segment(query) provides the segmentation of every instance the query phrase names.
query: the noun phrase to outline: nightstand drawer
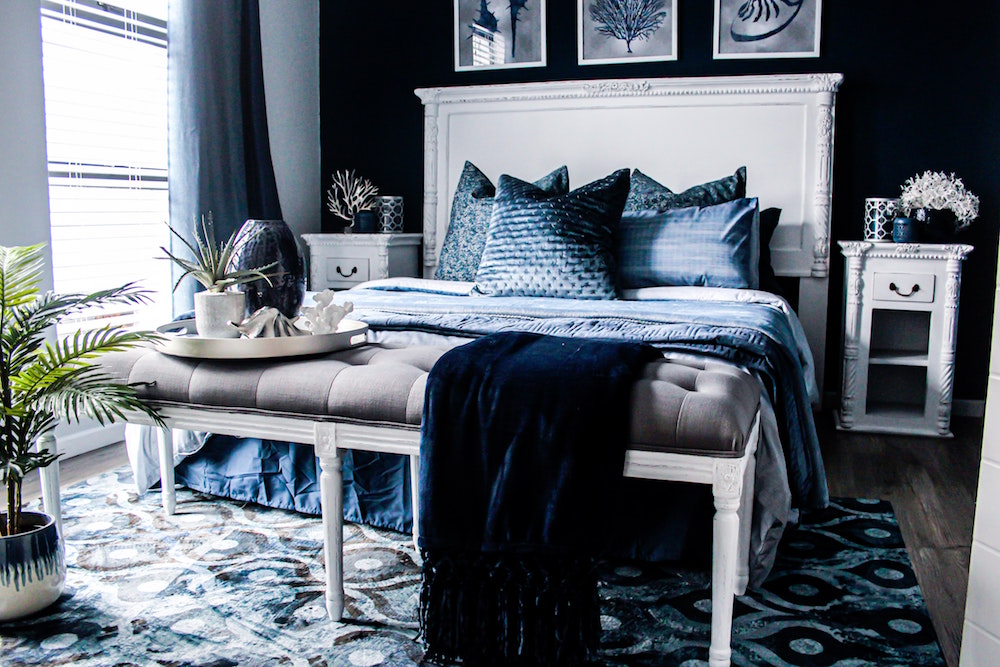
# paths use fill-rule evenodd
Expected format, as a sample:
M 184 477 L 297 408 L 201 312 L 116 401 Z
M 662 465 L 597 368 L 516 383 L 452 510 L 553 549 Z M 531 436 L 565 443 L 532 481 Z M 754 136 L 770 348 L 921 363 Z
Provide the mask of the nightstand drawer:
M 883 301 L 930 303 L 934 302 L 935 282 L 935 274 L 881 273 L 875 272 L 874 277 L 874 300 Z
M 307 234 L 302 236 L 309 247 L 310 289 L 316 291 L 327 289 L 347 289 L 365 281 L 397 277 L 417 277 L 419 273 L 421 234 L 411 233 L 353 233 L 349 234 Z
M 369 280 L 370 274 L 370 261 L 368 257 L 327 257 L 326 262 L 327 267 L 326 276 L 327 283 L 330 287 L 349 286 Z

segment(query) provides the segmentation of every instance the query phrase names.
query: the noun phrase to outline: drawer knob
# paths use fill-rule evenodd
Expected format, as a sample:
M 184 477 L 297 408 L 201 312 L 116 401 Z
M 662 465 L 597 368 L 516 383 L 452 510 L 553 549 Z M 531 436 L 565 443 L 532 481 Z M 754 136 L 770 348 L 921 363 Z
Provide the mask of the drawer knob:
M 920 284 L 915 284 L 913 285 L 909 292 L 905 293 L 902 292 L 895 282 L 891 282 L 889 286 L 890 290 L 902 297 L 908 297 L 913 295 L 920 291 Z
M 343 277 L 348 278 L 356 274 L 358 270 L 357 266 L 352 267 L 349 273 L 345 274 L 339 265 L 336 268 L 337 273 Z

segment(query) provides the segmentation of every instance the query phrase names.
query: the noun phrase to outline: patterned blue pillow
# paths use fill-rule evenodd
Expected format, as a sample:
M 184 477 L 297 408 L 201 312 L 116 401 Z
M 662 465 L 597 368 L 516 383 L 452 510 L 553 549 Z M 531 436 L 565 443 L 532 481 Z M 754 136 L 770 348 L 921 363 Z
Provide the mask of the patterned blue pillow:
M 495 188 L 492 182 L 471 162 L 466 161 L 453 198 L 449 226 L 443 242 L 435 277 L 440 280 L 473 281 L 482 256 L 494 201 Z M 550 194 L 566 194 L 569 190 L 568 167 L 562 166 L 535 182 L 538 187 Z
M 540 296 L 588 299 L 616 299 L 613 237 L 621 216 L 629 185 L 629 171 L 624 169 L 563 195 L 551 196 L 536 186 L 506 175 L 501 176 L 484 252 L 476 277 L 476 292 L 492 296 Z
M 746 166 L 740 168 L 731 176 L 694 186 L 680 193 L 676 193 L 641 172 L 637 169 L 633 170 L 630 191 L 625 207 L 625 211 L 660 210 L 697 206 L 710 206 L 746 197 Z
M 759 282 L 758 273 L 759 243 L 758 200 L 754 199 L 741 199 L 712 206 L 652 211 L 627 212 L 623 215 L 618 233 L 617 254 L 619 285 L 622 289 L 677 285 L 703 286 L 757 289 Z

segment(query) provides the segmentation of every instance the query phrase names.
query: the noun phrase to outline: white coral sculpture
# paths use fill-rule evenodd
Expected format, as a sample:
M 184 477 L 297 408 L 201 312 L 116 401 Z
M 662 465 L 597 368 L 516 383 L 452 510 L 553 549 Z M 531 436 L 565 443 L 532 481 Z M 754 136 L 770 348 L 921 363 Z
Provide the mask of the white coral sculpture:
M 333 302 L 335 293 L 333 290 L 326 290 L 314 296 L 315 306 L 308 306 L 302 307 L 300 317 L 295 321 L 296 326 L 316 334 L 335 333 L 338 325 L 353 309 L 352 302 L 346 302 L 341 306 Z
M 953 173 L 927 171 L 907 180 L 902 187 L 902 193 L 899 200 L 899 207 L 908 215 L 915 209 L 923 208 L 939 210 L 948 209 L 955 214 L 957 223 L 956 228 L 961 229 L 967 227 L 978 217 L 980 200 L 976 195 L 967 190 L 962 180 Z
M 379 192 L 377 187 L 368 180 L 355 174 L 353 170 L 336 171 L 332 176 L 332 184 L 327 193 L 327 207 L 330 212 L 348 222 L 353 223 L 354 214 L 358 212 L 372 209 Z

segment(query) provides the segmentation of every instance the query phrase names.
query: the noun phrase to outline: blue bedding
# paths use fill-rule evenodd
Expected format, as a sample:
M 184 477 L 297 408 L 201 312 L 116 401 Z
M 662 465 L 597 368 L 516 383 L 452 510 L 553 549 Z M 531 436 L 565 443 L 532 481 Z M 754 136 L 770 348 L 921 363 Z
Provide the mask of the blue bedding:
M 807 388 L 793 330 L 786 315 L 770 304 L 740 301 L 713 302 L 672 299 L 632 301 L 612 300 L 583 303 L 568 299 L 529 297 L 479 297 L 370 287 L 340 293 L 337 300 L 353 302 L 355 311 L 352 317 L 367 322 L 374 332 L 415 331 L 448 336 L 480 336 L 503 331 L 520 331 L 563 336 L 642 340 L 664 351 L 706 355 L 732 362 L 756 372 L 763 380 L 774 405 L 782 440 L 794 506 L 812 509 L 826 507 L 829 496 Z
M 480 297 L 465 295 L 467 284 L 418 281 L 403 281 L 337 293 L 337 301 L 354 303 L 353 318 L 369 323 L 371 340 L 391 344 L 438 341 L 445 346 L 499 331 L 523 331 L 554 335 L 639 340 L 672 354 L 707 355 L 746 367 L 761 379 L 773 407 L 777 431 L 770 468 L 757 474 L 757 503 L 766 502 L 765 525 L 756 537 L 764 573 L 785 523 L 795 516 L 781 506 L 812 510 L 828 503 L 827 486 L 803 368 L 807 366 L 788 315 L 772 303 L 750 302 L 734 289 L 737 301 L 693 301 L 681 298 L 579 302 L 556 298 Z M 309 446 L 211 436 L 202 451 L 177 466 L 177 482 L 204 492 L 319 514 L 318 465 Z M 626 507 L 619 523 L 622 535 L 637 536 L 622 545 L 619 555 L 647 560 L 702 559 L 709 551 L 712 508 L 710 489 L 701 485 L 671 485 L 645 480 L 628 480 Z M 345 463 L 345 518 L 407 532 L 411 530 L 410 486 L 407 463 L 401 457 L 355 452 Z M 773 498 L 776 477 L 786 477 L 788 499 Z M 770 474 L 772 488 L 761 489 Z M 759 466 L 768 453 L 758 451 Z

